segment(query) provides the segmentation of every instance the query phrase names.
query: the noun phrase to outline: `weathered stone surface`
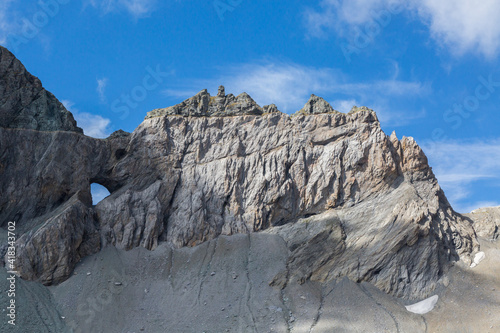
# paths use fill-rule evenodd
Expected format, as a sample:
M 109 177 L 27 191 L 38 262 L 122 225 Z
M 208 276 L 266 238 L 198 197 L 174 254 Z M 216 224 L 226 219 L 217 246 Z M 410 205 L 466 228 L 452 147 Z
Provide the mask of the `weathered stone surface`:
M 30 74 L 21 63 L 10 51 L 0 45 L 0 127 L 11 128 L 20 128 L 44 131 L 54 131 L 59 130 L 83 133 L 82 129 L 78 127 L 71 113 L 49 92 L 44 89 L 39 79 Z
M 412 138 L 388 137 L 383 133 L 373 112 L 361 111 L 352 114 L 328 114 L 290 117 L 278 113 L 261 116 L 183 118 L 179 117 L 159 117 L 147 120 L 133 132 L 128 153 L 114 169 L 126 174 L 137 174 L 137 170 L 146 170 L 150 181 L 133 200 L 130 190 L 115 192 L 96 207 L 100 215 L 101 230 L 107 230 L 105 239 L 124 248 L 131 248 L 142 242 L 143 230 L 146 212 L 152 211 L 153 220 L 165 216 L 165 231 L 161 237 L 177 247 L 196 245 L 223 234 L 227 235 L 265 230 L 285 224 L 283 237 L 301 245 L 291 245 L 290 276 L 298 275 L 301 280 L 312 278 L 323 282 L 331 277 L 348 276 L 357 281 L 369 281 L 390 293 L 403 296 L 418 295 L 430 292 L 445 269 L 444 263 L 461 257 L 465 260 L 477 246 L 473 229 L 468 221 L 453 213 L 429 167 L 425 155 Z M 299 228 L 295 218 L 332 211 L 342 222 L 330 227 L 317 221 L 317 233 L 304 240 L 288 228 Z M 132 199 L 134 209 L 118 214 L 113 207 L 128 207 Z M 158 181 L 163 184 L 163 191 L 151 185 Z M 137 200 L 139 197 L 160 199 Z
M 48 217 L 42 216 L 39 220 L 41 225 L 25 233 L 17 240 L 15 268 L 23 278 L 30 280 L 38 280 L 45 284 L 59 283 L 67 279 L 80 259 L 100 250 L 100 243 L 99 234 L 96 227 L 93 210 L 89 207 L 91 198 L 88 194 L 78 193 L 55 211 L 50 213 Z
M 398 139 L 394 134 L 389 137 L 382 130 L 375 113 L 367 108 L 346 115 L 334 111 L 323 99 L 313 96 L 301 113 L 293 116 L 261 109 L 247 94 L 227 95 L 221 86 L 217 96 L 211 97 L 206 90 L 171 108 L 154 110 L 133 133 L 118 132 L 104 140 L 94 139 L 61 127 L 56 132 L 22 129 L 0 128 L 0 226 L 15 219 L 21 236 L 18 241 L 20 270 L 25 278 L 38 279 L 48 284 L 66 279 L 78 257 L 86 254 L 81 244 L 97 244 L 94 230 L 98 231 L 102 245 L 113 245 L 125 249 L 141 246 L 153 250 L 162 240 L 176 247 L 193 246 L 226 235 L 264 231 L 278 233 L 285 239 L 291 252 L 286 269 L 274 278 L 275 284 L 285 286 L 293 279 L 324 281 L 345 276 L 357 281 L 369 281 L 388 293 L 415 298 L 429 292 L 452 260 L 470 261 L 469 255 L 478 248 L 474 232 L 469 221 L 454 213 L 439 186 L 422 151 L 412 138 Z M 74 202 L 74 198 L 88 196 L 93 182 L 104 185 L 112 194 L 95 207 L 91 207 L 88 199 Z M 53 259 L 44 248 L 60 251 Z M 85 235 L 92 235 L 90 243 L 83 241 Z
M 282 289 L 287 285 L 289 280 L 296 279 L 299 284 L 303 284 L 309 279 L 323 282 L 327 280 L 329 271 L 332 269 L 332 265 L 339 259 L 346 249 L 346 236 L 340 220 L 332 209 L 326 213 L 305 219 L 301 219 L 295 223 L 287 224 L 283 226 L 269 229 L 268 232 L 272 234 L 277 234 L 286 241 L 288 247 L 291 253 L 287 263 L 287 269 L 276 275 L 270 283 L 272 285 L 279 285 Z
M 465 254 L 477 248 L 473 232 L 464 220 L 454 216 L 453 210 L 440 208 L 440 201 L 444 199 L 440 189 L 436 197 L 435 190 L 422 184 L 411 185 L 403 183 L 383 194 L 369 198 L 351 207 L 336 209 L 275 228 L 270 229 L 266 232 L 279 234 L 286 241 L 291 252 L 287 266 L 287 270 L 276 276 L 270 284 L 283 286 L 293 279 L 303 284 L 307 279 L 323 282 L 346 276 L 356 282 L 367 281 L 388 293 L 402 297 L 424 297 L 433 291 L 445 268 L 441 263 Z M 444 222 L 445 232 L 433 227 Z M 468 238 L 456 237 L 460 235 L 469 234 Z M 428 201 L 421 198 L 433 197 Z
M 100 228 L 103 239 L 103 247 L 107 244 L 113 244 L 120 248 L 129 250 L 135 247 L 142 246 L 150 250 L 155 248 L 158 244 L 158 240 L 164 231 L 164 213 L 161 208 L 161 199 L 169 195 L 161 193 L 163 191 L 161 182 L 158 181 L 141 191 L 135 191 L 128 189 L 125 191 L 120 191 L 116 194 L 101 202 L 96 207 L 97 216 L 100 223 Z
M 269 113 L 273 113 L 280 112 L 275 104 L 271 104 L 269 105 L 265 105 L 263 108 L 263 110 L 264 114 Z
M 0 128 L 0 194 L 0 225 L 5 226 L 8 221 L 18 221 L 18 232 L 24 232 L 35 226 L 31 223 L 34 219 L 52 212 L 71 198 L 79 191 L 90 192 L 90 181 L 99 178 L 99 174 L 106 172 L 107 168 L 106 161 L 114 160 L 114 152 L 122 147 L 117 147 L 113 150 L 108 142 L 117 140 L 101 140 L 90 138 L 74 132 L 54 131 L 50 132 L 29 130 Z
M 477 209 L 468 214 L 464 215 L 468 217 L 473 221 L 473 226 L 475 230 L 478 235 L 487 239 L 498 240 L 500 233 L 500 207 L 489 207 Z
M 353 106 L 349 112 L 349 114 L 355 113 L 361 111 L 373 111 L 372 109 L 365 107 L 367 106 L 356 107 L 358 106 Z

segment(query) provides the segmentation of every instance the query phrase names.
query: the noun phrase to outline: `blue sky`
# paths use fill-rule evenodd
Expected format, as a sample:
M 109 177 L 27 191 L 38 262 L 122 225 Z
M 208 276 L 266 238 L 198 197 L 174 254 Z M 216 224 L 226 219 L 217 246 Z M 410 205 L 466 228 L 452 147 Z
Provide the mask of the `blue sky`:
M 117 128 L 132 131 L 151 109 L 173 105 L 205 88 L 214 94 L 219 84 L 224 84 L 227 92 L 238 94 L 246 90 L 260 105 L 275 103 L 283 112 L 292 113 L 301 108 L 312 92 L 323 97 L 337 110 L 346 112 L 354 105 L 366 105 L 377 112 L 385 132 L 414 137 L 424 149 L 441 185 L 456 210 L 466 212 L 481 206 L 500 205 L 500 71 L 498 67 L 500 44 L 500 3 L 494 0 L 475 1 L 469 0 L 407 0 L 329 0 L 297 1 L 200 0 L 162 2 L 154 0 L 3 0 L 0 9 L 0 43 L 12 50 L 31 72 L 72 111 L 87 135 L 105 137 Z

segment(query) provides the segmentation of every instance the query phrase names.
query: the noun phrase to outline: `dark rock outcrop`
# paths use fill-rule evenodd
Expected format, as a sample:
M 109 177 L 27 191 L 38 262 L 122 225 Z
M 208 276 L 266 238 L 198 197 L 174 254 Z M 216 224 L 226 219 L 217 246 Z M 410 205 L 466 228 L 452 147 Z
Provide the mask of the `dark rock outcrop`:
M 269 105 L 265 105 L 263 108 L 264 114 L 269 113 L 275 113 L 280 112 L 275 104 L 271 104 Z
M 72 114 L 49 92 L 44 89 L 39 79 L 30 74 L 18 59 L 8 50 L 0 45 L 0 127 L 7 128 L 17 128 L 30 129 L 42 131 L 73 131 L 79 133 L 83 133 L 82 129 L 77 126 Z
M 298 114 L 302 114 L 307 115 L 327 113 L 339 113 L 339 112 L 333 109 L 331 105 L 322 98 L 312 94 L 310 98 L 303 108 L 296 113 Z

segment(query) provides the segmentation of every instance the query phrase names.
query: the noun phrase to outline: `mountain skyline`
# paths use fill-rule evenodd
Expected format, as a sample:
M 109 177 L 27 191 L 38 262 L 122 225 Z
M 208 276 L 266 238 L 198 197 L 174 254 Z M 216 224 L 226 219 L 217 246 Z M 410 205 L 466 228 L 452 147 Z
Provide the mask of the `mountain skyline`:
M 500 28 L 493 23 L 500 13 L 500 5 L 490 0 L 475 5 L 470 1 L 443 1 L 438 4 L 412 1 L 404 3 L 390 0 L 354 1 L 315 1 L 305 4 L 298 1 L 199 1 L 162 3 L 150 0 L 68 1 L 64 0 L 24 1 L 8 0 L 0 10 L 0 44 L 10 49 L 74 115 L 86 134 L 95 137 L 105 137 L 117 129 L 131 131 L 141 123 L 148 111 L 177 104 L 206 87 L 213 96 L 221 83 L 228 93 L 248 92 L 260 106 L 275 103 L 281 111 L 291 114 L 300 109 L 313 93 L 324 98 L 337 110 L 347 113 L 353 105 L 370 107 L 376 111 L 384 131 L 389 135 L 394 129 L 398 136 L 413 136 L 423 148 L 445 193 L 456 210 L 464 213 L 479 207 L 500 205 L 500 138 L 498 134 L 500 74 L 496 68 L 500 46 Z

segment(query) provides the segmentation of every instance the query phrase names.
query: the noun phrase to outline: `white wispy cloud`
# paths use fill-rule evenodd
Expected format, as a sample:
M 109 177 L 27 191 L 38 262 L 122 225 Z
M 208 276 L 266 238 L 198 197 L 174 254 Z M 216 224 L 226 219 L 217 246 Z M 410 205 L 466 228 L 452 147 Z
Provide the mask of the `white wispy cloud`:
M 154 9 L 157 0 L 88 0 L 87 4 L 99 9 L 105 14 L 113 12 L 125 11 L 132 15 L 132 16 L 136 18 L 140 18 L 148 16 Z
M 339 111 L 344 113 L 348 113 L 352 108 L 353 106 L 357 106 L 360 104 L 354 99 L 349 99 L 347 100 L 336 100 L 330 103 L 334 108 L 335 109 Z
M 96 138 L 104 138 L 108 137 L 111 133 L 111 127 L 110 129 L 111 120 L 98 115 L 91 114 L 86 112 L 80 112 L 78 109 L 74 108 L 74 103 L 68 100 L 62 100 L 61 103 L 72 113 L 74 117 L 77 122 L 77 125 L 83 129 L 85 135 Z
M 96 138 L 104 138 L 108 137 L 111 133 L 109 126 L 111 122 L 110 119 L 84 112 L 81 113 L 77 111 L 74 115 L 77 122 L 79 126 L 83 129 L 85 134 L 88 136 Z
M 225 74 L 217 80 L 226 84 L 227 91 L 242 92 L 244 91 L 248 93 L 261 105 L 275 103 L 285 112 L 292 112 L 301 108 L 312 93 L 319 94 L 331 89 L 332 85 L 338 81 L 340 75 L 331 69 L 319 69 L 300 65 L 292 63 L 277 63 L 270 62 L 264 63 L 237 65 L 228 67 Z
M 263 105 L 275 103 L 281 111 L 290 113 L 301 109 L 313 93 L 329 99 L 329 95 L 343 96 L 337 100 L 343 100 L 347 102 L 354 100 L 358 106 L 364 101 L 369 101 L 371 105 L 365 105 L 373 108 L 385 105 L 387 100 L 395 96 L 414 96 L 427 94 L 432 90 L 429 84 L 416 81 L 405 81 L 393 76 L 385 80 L 379 80 L 364 82 L 357 82 L 349 79 L 339 69 L 329 68 L 317 68 L 305 66 L 291 62 L 268 61 L 254 63 L 228 66 L 221 69 L 221 76 L 213 79 L 207 79 L 189 80 L 189 86 L 178 89 L 170 89 L 163 92 L 167 95 L 177 97 L 191 97 L 193 91 L 208 87 L 217 87 L 222 83 L 226 88 L 226 92 L 239 93 L 244 91 L 251 95 L 258 104 Z M 333 107 L 339 109 L 334 103 Z
M 430 35 L 440 44 L 445 47 L 453 53 L 478 52 L 489 57 L 497 55 L 500 49 L 500 26 L 497 22 L 500 15 L 500 2 L 493 0 L 476 1 L 470 0 L 412 0 L 408 1 L 392 0 L 320 0 L 318 9 L 308 8 L 304 14 L 306 25 L 310 36 L 317 37 L 324 37 L 332 30 L 341 35 L 353 35 L 357 29 L 364 28 L 368 22 L 376 22 L 381 20 L 380 15 L 383 11 L 387 12 L 391 7 L 396 14 L 402 11 L 406 12 L 409 16 L 418 18 L 428 26 Z M 390 14 L 389 19 L 394 15 Z
M 50 33 L 47 33 L 45 28 L 56 14 L 61 12 L 63 3 L 54 5 L 48 4 L 48 1 L 33 2 L 32 4 L 28 4 L 19 0 L 0 0 L 0 44 L 10 49 L 11 52 L 17 53 L 22 46 L 34 41 L 40 44 L 46 55 L 50 55 L 52 48 L 52 39 Z M 47 11 L 45 4 L 50 7 L 50 15 Z M 38 19 L 41 20 L 43 18 L 43 24 L 35 21 Z M 55 5 L 59 6 L 56 12 Z
M 334 29 L 338 33 L 345 35 L 351 30 L 353 26 L 357 26 L 374 20 L 376 11 L 380 10 L 385 7 L 399 5 L 402 0 L 319 0 L 319 10 L 311 8 L 306 9 L 304 15 L 309 34 L 315 37 L 326 37 L 330 29 Z
M 439 182 L 455 209 L 463 213 L 469 212 L 471 208 L 478 208 L 485 204 L 484 202 L 475 200 L 473 191 L 477 186 L 478 182 L 486 180 L 490 186 L 500 186 L 500 139 L 487 141 L 454 141 L 424 142 L 422 147 L 429 159 L 429 162 Z M 487 205 L 495 205 L 495 201 L 491 201 Z
M 102 103 L 106 103 L 107 101 L 107 99 L 105 93 L 108 82 L 108 78 L 100 78 L 102 79 L 97 79 L 97 86 L 96 90 L 99 96 L 99 98 Z
M 8 36 L 12 31 L 12 14 L 10 9 L 11 5 L 15 0 L 2 0 L 2 4 L 0 7 L 0 44 L 3 45 L 7 45 L 7 42 Z
M 441 43 L 447 46 L 450 46 L 459 53 L 478 50 L 485 55 L 490 57 L 498 53 L 500 49 L 500 26 L 497 21 L 500 16 L 500 2 L 496 0 L 484 0 L 480 1 L 468 0 L 443 0 L 439 1 L 431 0 L 427 0 L 419 1 L 413 0 L 414 5 L 417 6 L 420 15 L 425 22 L 429 25 L 432 36 Z
M 132 14 L 137 17 L 142 17 L 148 15 L 153 9 L 154 5 L 154 1 L 152 0 L 123 0 L 121 1 L 124 7 Z

